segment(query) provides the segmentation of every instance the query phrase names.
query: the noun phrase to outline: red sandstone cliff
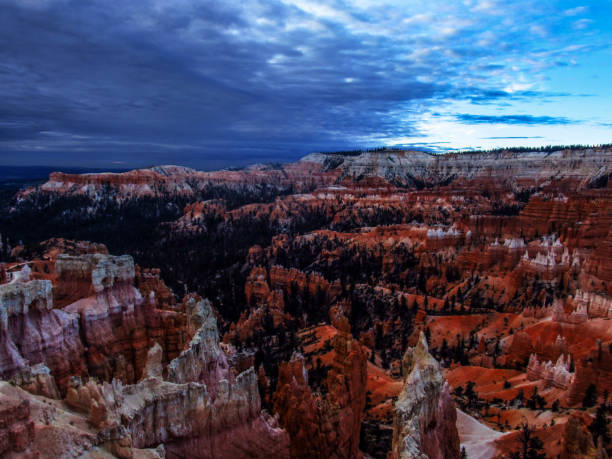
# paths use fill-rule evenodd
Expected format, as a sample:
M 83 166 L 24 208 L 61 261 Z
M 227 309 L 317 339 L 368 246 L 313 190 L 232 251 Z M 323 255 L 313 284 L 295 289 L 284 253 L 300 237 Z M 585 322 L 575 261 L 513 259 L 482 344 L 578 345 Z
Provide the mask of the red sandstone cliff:
M 332 339 L 334 357 L 325 382 L 325 393 L 314 393 L 309 385 L 304 359 L 301 355 L 296 355 L 288 362 L 280 365 L 277 390 L 274 396 L 274 411 L 279 413 L 281 425 L 286 428 L 291 439 L 291 457 L 337 458 L 352 457 L 360 457 L 359 445 L 361 424 L 364 417 L 367 373 L 367 360 L 362 346 L 355 340 L 351 338 L 346 318 L 340 317 L 334 320 L 339 329 Z

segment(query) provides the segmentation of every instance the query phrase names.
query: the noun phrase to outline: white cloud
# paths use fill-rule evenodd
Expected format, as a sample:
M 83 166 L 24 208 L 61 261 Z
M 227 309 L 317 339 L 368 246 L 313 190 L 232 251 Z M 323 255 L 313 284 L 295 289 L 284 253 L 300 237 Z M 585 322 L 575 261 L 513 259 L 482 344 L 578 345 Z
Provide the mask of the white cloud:
M 588 8 L 584 6 L 580 6 L 566 10 L 562 13 L 566 16 L 575 16 L 577 15 L 586 13 L 588 10 Z
M 535 84 L 531 83 L 512 82 L 512 83 L 505 87 L 504 90 L 510 94 L 531 89 L 534 85 Z
M 572 24 L 572 28 L 575 30 L 583 30 L 587 28 L 593 21 L 589 19 L 584 18 L 576 21 Z
M 407 17 L 402 20 L 403 23 L 412 25 L 413 24 L 423 24 L 430 23 L 434 21 L 434 16 L 430 13 L 420 13 L 412 16 Z

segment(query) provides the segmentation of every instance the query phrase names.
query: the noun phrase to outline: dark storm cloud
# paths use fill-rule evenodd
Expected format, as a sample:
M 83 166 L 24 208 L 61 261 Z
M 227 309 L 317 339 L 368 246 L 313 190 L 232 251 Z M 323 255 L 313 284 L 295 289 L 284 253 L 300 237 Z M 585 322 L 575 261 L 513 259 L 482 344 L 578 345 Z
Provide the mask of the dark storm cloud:
M 15 162 L 20 155 L 33 162 L 56 161 L 97 165 L 108 163 L 146 164 L 171 161 L 204 166 L 224 160 L 237 163 L 270 159 L 290 159 L 312 150 L 383 143 L 386 139 L 420 134 L 416 122 L 422 112 L 450 100 L 483 104 L 546 96 L 536 91 L 508 91 L 500 76 L 509 69 L 503 59 L 529 47 L 521 29 L 511 30 L 482 16 L 477 3 L 473 11 L 458 11 L 454 18 L 407 14 L 396 19 L 384 5 L 363 7 L 332 1 L 329 7 L 309 1 L 198 1 L 128 0 L 120 2 L 69 0 L 0 0 L 0 145 L 3 163 Z M 457 117 L 465 123 L 558 124 L 570 121 L 553 117 L 486 117 L 466 114 Z M 554 58 L 561 63 L 566 54 L 556 51 Z M 488 24 L 491 33 L 483 34 L 483 24 Z

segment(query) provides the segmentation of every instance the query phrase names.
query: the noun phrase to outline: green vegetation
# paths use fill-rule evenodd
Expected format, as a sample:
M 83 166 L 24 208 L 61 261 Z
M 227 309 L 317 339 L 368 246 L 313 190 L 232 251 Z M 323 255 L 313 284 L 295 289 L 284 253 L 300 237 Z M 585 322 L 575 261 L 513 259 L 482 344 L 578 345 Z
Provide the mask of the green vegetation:
M 351 150 L 329 151 L 322 151 L 321 154 L 328 155 L 351 156 L 357 156 L 363 153 L 400 152 L 401 151 L 412 150 L 423 151 L 427 153 L 445 155 L 484 154 L 506 153 L 504 152 L 512 153 L 545 152 L 550 153 L 561 150 L 568 150 L 572 151 L 593 148 L 612 148 L 612 143 L 610 144 L 586 145 L 579 144 L 569 145 L 548 145 L 536 147 L 505 147 L 489 149 L 473 150 L 451 150 L 444 152 L 437 152 L 423 148 L 412 148 L 408 147 L 404 148 L 383 146 L 379 147 L 355 149 Z

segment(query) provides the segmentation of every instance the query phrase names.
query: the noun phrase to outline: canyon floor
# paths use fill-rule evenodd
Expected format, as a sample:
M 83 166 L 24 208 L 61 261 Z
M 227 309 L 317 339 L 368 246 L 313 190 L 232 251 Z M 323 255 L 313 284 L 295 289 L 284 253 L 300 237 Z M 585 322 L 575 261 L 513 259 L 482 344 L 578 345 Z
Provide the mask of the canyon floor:
M 0 250 L 0 456 L 4 457 L 240 458 L 245 457 L 346 458 L 606 458 L 611 454 L 612 372 L 612 151 L 610 147 L 436 155 L 396 150 L 343 154 L 312 154 L 295 163 L 206 172 L 172 165 L 119 173 L 79 174 L 52 173 L 46 183 L 3 194 Z

